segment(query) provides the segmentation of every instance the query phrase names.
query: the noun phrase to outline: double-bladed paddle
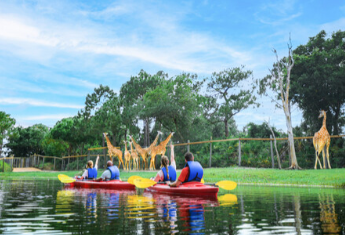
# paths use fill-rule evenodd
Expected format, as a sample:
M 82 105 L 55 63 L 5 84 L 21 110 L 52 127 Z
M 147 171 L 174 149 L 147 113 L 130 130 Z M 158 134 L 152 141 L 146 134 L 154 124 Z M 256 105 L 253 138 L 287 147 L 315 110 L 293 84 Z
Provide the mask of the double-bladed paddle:
M 59 174 L 58 177 L 58 179 L 63 183 L 71 183 L 76 181 L 77 180 L 73 178 L 63 174 Z
M 134 185 L 139 188 L 145 188 L 150 187 L 158 183 L 153 180 L 139 177 L 138 177 L 133 180 Z M 215 184 L 216 185 L 220 188 L 227 190 L 232 190 L 236 188 L 237 187 L 237 183 L 232 181 L 228 181 L 224 180 L 225 181 L 220 181 Z M 129 180 L 128 181 L 129 183 Z

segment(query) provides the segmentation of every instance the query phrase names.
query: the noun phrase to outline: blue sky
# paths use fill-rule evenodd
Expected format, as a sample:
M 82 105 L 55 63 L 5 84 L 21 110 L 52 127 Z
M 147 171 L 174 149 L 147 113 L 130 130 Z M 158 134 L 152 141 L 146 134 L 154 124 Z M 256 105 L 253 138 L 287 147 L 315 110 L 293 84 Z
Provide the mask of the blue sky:
M 314 1 L 310 0 L 298 1 L 198 1 L 63 1 L 0 1 L 0 110 L 10 114 L 17 120 L 17 124 L 26 127 L 40 122 L 51 127 L 60 119 L 76 115 L 78 110 L 83 108 L 86 95 L 100 84 L 107 85 L 117 92 L 123 83 L 143 69 L 152 75 L 161 69 L 172 76 L 185 72 L 196 73 L 202 78 L 209 77 L 212 72 L 218 72 L 227 68 L 245 65 L 247 69 L 253 70 L 254 78 L 258 79 L 267 75 L 275 59 L 272 48 L 276 48 L 281 58 L 287 54 L 287 44 L 290 32 L 294 49 L 324 29 L 329 35 L 336 30 L 345 30 L 345 1 Z M 286 131 L 285 119 L 282 111 L 275 108 L 268 98 L 259 98 L 262 107 L 254 109 L 250 108 L 236 115 L 235 119 L 239 128 L 250 122 L 261 123 L 269 118 L 272 125 Z M 294 106 L 292 114 L 293 126 L 299 125 L 301 121 L 301 111 Z

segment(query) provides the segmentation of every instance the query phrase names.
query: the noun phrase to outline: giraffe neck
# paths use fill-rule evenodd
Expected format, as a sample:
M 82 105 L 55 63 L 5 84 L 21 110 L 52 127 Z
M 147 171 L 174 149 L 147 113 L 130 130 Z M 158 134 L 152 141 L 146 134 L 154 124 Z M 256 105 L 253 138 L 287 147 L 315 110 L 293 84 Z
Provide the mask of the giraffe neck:
M 107 135 L 105 135 L 106 140 L 108 148 L 109 147 L 113 147 Z
M 130 142 L 130 149 L 132 153 L 133 151 L 132 142 Z
M 140 151 L 142 149 L 140 145 L 137 144 L 133 138 L 131 138 L 136 149 Z
M 154 141 L 150 146 L 150 148 L 156 145 L 158 140 L 159 134 L 160 133 L 158 133 Z
M 326 128 L 326 113 L 324 113 L 323 126 L 324 127 Z
M 127 143 L 125 141 L 125 151 L 127 151 Z
M 170 133 L 168 137 L 163 141 L 160 143 L 165 146 L 166 146 L 170 139 L 171 139 L 172 135 L 172 133 Z

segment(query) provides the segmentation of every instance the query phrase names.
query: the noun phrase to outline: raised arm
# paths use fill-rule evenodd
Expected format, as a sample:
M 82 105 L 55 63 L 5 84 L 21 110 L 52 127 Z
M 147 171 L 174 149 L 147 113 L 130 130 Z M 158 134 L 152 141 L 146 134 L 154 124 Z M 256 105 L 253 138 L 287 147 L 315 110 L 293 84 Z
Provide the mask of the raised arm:
M 170 165 L 174 167 L 176 171 L 176 165 L 174 153 L 174 145 L 170 144 L 171 153 L 170 156 L 171 156 L 170 163 L 171 161 Z
M 99 154 L 98 156 L 97 154 L 97 158 L 95 164 L 95 168 L 99 169 L 98 168 Z

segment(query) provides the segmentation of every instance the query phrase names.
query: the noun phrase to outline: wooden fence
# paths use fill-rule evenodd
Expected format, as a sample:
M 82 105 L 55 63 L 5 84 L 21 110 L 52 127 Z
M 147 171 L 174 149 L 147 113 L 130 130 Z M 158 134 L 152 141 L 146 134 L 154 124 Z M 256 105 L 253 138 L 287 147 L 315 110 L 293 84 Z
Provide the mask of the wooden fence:
M 27 158 L 14 157 L 4 158 L 0 159 L 7 162 L 11 167 L 12 170 L 15 167 L 35 167 L 39 168 L 42 162 L 42 169 L 46 158 L 54 158 L 54 170 L 56 170 L 56 160 L 62 160 L 61 170 L 65 170 L 70 163 L 70 159 L 76 159 L 77 163 L 77 170 L 81 169 L 79 164 L 80 158 L 87 158 L 87 160 L 98 155 L 100 155 L 100 159 L 99 168 L 105 168 L 107 159 L 109 155 L 106 153 L 107 147 L 98 147 L 96 148 L 89 148 L 87 155 L 64 156 L 62 157 L 48 156 L 44 156 L 35 154 Z M 190 142 L 188 139 L 187 143 L 177 143 L 173 146 L 186 146 L 188 151 L 190 151 L 190 146 L 200 144 L 210 144 L 209 167 L 213 166 L 212 165 L 212 143 L 234 141 L 238 141 L 238 165 L 241 166 L 241 141 L 270 141 L 270 150 L 271 154 L 272 168 L 275 168 L 274 159 L 273 144 L 274 138 L 235 138 L 219 140 L 212 140 L 211 136 L 210 140 L 195 142 Z M 312 135 L 307 137 L 294 137 L 294 140 L 313 139 Z M 102 154 L 91 154 L 91 152 L 97 150 L 103 150 Z M 345 137 L 345 135 L 338 135 L 334 136 L 331 136 L 331 138 L 340 138 Z M 288 138 L 276 138 L 277 141 L 281 141 L 288 140 Z M 4 169 L 1 170 L 4 171 Z

